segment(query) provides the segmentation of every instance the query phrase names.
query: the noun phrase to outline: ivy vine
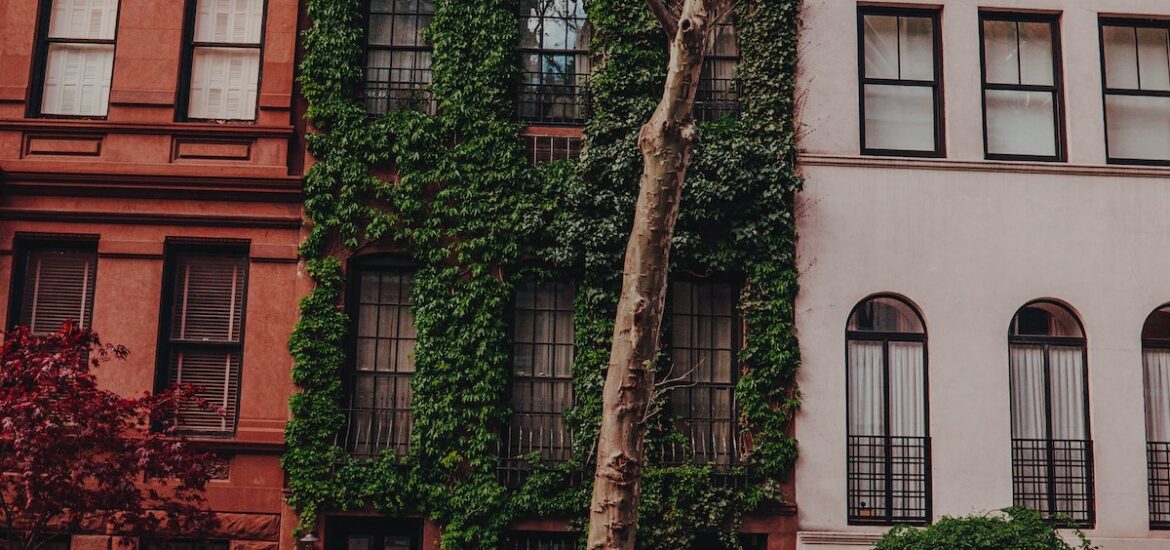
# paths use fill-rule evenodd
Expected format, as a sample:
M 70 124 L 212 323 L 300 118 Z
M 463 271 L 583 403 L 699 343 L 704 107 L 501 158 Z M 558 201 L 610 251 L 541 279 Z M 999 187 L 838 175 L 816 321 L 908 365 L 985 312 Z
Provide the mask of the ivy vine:
M 315 162 L 304 178 L 305 210 L 311 225 L 300 253 L 316 286 L 300 305 L 301 317 L 289 342 L 298 392 L 290 401 L 293 417 L 286 428 L 289 501 L 301 518 L 300 530 L 312 529 L 323 511 L 371 507 L 389 515 L 421 514 L 440 523 L 444 549 L 494 548 L 506 527 L 519 517 L 562 517 L 581 527 L 589 501 L 592 445 L 599 425 L 602 384 L 641 161 L 635 138 L 661 93 L 665 52 L 661 33 L 643 2 L 627 0 L 589 0 L 586 10 L 594 29 L 591 110 L 582 158 L 533 167 L 526 160 L 512 100 L 519 74 L 517 0 L 439 0 L 426 34 L 433 45 L 433 89 L 438 112 L 396 111 L 371 120 L 355 93 L 362 77 L 362 0 L 307 0 L 309 27 L 299 77 L 315 132 L 307 140 Z M 787 428 L 799 401 L 794 381 L 800 358 L 792 319 L 796 287 L 793 195 L 801 185 L 795 171 L 793 100 L 798 0 L 756 0 L 737 12 L 742 116 L 705 124 L 687 178 L 672 257 L 674 273 L 733 276 L 743 281 L 740 307 L 747 330 L 737 395 L 750 452 L 735 472 L 748 482 L 735 490 L 715 484 L 710 466 L 649 466 L 644 475 L 640 546 L 647 549 L 687 548 L 700 532 L 722 532 L 727 548 L 738 546 L 731 535 L 742 516 L 781 496 L 779 486 L 796 458 L 796 445 Z M 346 421 L 340 406 L 349 322 L 342 309 L 346 257 L 369 244 L 396 249 L 418 263 L 411 294 L 417 332 L 411 457 L 387 454 L 359 462 L 333 443 Z M 563 463 L 542 463 L 536 457 L 521 487 L 509 491 L 496 478 L 498 434 L 508 417 L 508 307 L 516 283 L 533 277 L 575 280 L 574 406 L 566 415 L 573 435 L 573 459 Z M 679 435 L 661 418 L 649 434 L 651 448 Z M 395 177 L 379 177 L 390 166 Z

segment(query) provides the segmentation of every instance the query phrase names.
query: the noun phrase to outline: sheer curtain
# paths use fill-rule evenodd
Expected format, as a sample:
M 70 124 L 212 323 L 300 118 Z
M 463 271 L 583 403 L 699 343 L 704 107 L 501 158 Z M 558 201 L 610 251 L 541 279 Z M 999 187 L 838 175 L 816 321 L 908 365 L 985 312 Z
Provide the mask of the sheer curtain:
M 1147 436 L 1148 442 L 1170 442 L 1170 349 L 1146 349 L 1144 353 L 1145 387 L 1145 407 Z

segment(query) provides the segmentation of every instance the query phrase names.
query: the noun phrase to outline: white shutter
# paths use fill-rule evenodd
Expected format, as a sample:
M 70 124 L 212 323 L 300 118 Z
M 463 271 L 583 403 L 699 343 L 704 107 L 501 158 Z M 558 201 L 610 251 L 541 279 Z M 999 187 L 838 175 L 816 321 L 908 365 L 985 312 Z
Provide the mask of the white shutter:
M 105 116 L 107 112 L 115 46 L 102 44 L 51 44 L 48 51 L 41 108 L 41 112 L 45 114 L 92 116 Z
M 93 252 L 78 250 L 37 250 L 27 253 L 24 286 L 22 293 L 19 324 L 28 327 L 36 334 L 47 334 L 57 331 L 66 320 L 72 320 L 83 327 L 89 327 L 91 322 L 97 257 Z
M 118 0 L 54 0 L 49 27 L 49 38 L 68 38 L 114 40 L 118 7 Z
M 191 74 L 191 86 L 188 110 L 188 117 L 198 119 L 220 119 L 253 120 L 255 116 L 260 54 L 259 50 L 234 48 L 198 48 L 194 53 Z
M 197 5 L 194 38 L 195 42 L 214 43 L 259 44 L 263 18 L 263 0 L 199 0 Z

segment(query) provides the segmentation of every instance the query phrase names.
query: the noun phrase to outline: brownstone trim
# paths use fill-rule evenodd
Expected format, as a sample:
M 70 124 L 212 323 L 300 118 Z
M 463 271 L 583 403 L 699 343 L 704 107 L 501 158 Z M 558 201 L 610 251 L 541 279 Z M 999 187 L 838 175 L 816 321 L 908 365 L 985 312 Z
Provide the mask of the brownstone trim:
M 227 227 L 299 230 L 303 223 L 302 218 L 274 217 L 210 216 L 186 215 L 155 213 L 80 212 L 76 211 L 30 210 L 0 209 L 0 220 L 13 221 L 39 221 L 106 224 L 210 227 Z

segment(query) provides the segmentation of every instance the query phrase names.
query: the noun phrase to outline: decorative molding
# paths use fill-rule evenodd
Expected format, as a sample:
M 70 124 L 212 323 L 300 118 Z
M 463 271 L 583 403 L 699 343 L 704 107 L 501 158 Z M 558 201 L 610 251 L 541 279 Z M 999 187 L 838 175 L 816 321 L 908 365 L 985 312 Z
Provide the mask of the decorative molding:
M 299 203 L 303 200 L 300 178 L 294 176 L 280 177 L 255 177 L 117 174 L 103 173 L 7 171 L 0 175 L 5 194 L 63 196 L 94 196 L 107 198 L 193 199 L 259 202 Z
M 109 101 L 110 105 L 133 106 L 164 107 L 171 107 L 175 105 L 176 95 L 174 91 L 168 90 L 121 90 L 113 89 L 110 94 Z
M 973 172 L 994 172 L 1024 174 L 1041 174 L 1071 176 L 1146 178 L 1170 179 L 1170 167 L 1072 164 L 1045 162 L 977 161 L 899 157 L 816 154 L 806 153 L 798 155 L 798 165 L 805 166 L 853 167 L 859 168 Z
M 884 533 L 856 533 L 834 532 L 797 532 L 797 546 L 810 545 L 860 546 L 865 547 L 872 547 L 881 537 Z
M 32 156 L 73 156 L 100 157 L 105 134 L 95 134 L 83 135 L 56 133 L 26 133 L 23 137 L 21 152 L 21 158 Z
M 0 85 L 0 103 L 23 103 L 25 100 L 27 92 L 27 86 Z
M 175 136 L 172 140 L 171 162 L 180 160 L 250 161 L 252 146 L 255 140 L 245 139 L 218 139 L 196 138 L 181 136 Z
M 71 133 L 110 133 L 164 135 L 187 135 L 204 137 L 215 136 L 235 137 L 244 136 L 269 137 L 294 137 L 295 129 L 292 125 L 282 126 L 262 126 L 254 124 L 227 124 L 200 122 L 148 123 L 110 122 L 103 120 L 61 119 L 50 119 L 46 118 L 28 119 L 0 119 L 0 131 L 20 131 L 24 132 L 51 131 Z
M 43 210 L 32 210 L 0 208 L 0 220 L 13 221 L 34 221 L 134 225 L 253 228 L 299 230 L 303 222 L 302 218 L 245 216 L 207 216 L 159 213 L 90 212 L 78 211 Z

